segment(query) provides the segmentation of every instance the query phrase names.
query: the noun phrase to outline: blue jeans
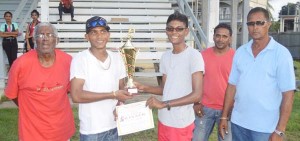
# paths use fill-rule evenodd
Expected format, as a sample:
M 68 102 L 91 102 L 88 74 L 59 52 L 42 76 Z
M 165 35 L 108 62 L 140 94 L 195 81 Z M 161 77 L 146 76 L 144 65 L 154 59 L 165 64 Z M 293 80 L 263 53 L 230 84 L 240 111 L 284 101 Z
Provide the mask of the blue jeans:
M 244 128 L 240 126 L 233 123 L 231 123 L 232 129 L 232 136 L 233 140 L 231 141 L 268 141 L 271 134 L 272 133 L 268 133 L 258 132 Z
M 121 138 L 119 137 L 118 136 L 117 128 L 113 128 L 115 129 L 112 129 L 108 131 L 103 132 L 95 134 L 90 134 L 86 135 L 84 134 L 80 134 L 80 141 L 121 141 Z
M 197 115 L 195 121 L 195 126 L 196 124 L 193 134 L 193 141 L 208 141 L 209 137 L 212 132 L 214 128 L 214 126 L 216 123 L 218 128 L 219 127 L 220 119 L 222 112 L 222 110 L 217 110 L 213 109 L 203 106 L 203 108 L 204 116 L 200 118 Z M 225 135 L 225 139 L 223 140 L 219 134 L 218 130 L 218 140 L 221 141 L 232 141 L 231 132 L 230 122 L 228 122 L 228 134 Z

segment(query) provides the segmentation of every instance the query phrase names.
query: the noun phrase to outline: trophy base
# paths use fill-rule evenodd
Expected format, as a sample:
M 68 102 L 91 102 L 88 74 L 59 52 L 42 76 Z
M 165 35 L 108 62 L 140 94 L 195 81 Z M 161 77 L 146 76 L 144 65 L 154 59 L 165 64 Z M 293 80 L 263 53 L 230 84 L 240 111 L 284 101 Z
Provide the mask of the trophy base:
M 138 93 L 138 89 L 136 88 L 128 88 L 127 91 L 132 94 L 137 94 Z

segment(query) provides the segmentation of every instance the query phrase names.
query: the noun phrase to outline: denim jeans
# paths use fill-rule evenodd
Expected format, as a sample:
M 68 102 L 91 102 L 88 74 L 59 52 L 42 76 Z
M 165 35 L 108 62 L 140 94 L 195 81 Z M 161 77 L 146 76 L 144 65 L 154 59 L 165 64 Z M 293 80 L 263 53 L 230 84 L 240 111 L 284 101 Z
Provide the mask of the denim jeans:
M 121 139 L 122 138 L 118 137 L 117 128 L 113 128 L 115 129 L 112 129 L 108 131 L 103 132 L 95 134 L 90 134 L 86 135 L 84 134 L 80 134 L 80 141 L 121 141 Z
M 212 132 L 214 128 L 214 127 L 216 123 L 218 128 L 219 127 L 220 119 L 222 112 L 222 110 L 217 110 L 213 109 L 203 106 L 203 108 L 204 116 L 200 118 L 197 115 L 195 121 L 195 126 L 196 124 L 193 134 L 193 141 L 208 141 L 209 137 Z M 218 140 L 221 141 L 232 141 L 231 132 L 230 120 L 228 123 L 228 134 L 225 135 L 225 139 L 223 140 L 219 134 L 218 130 Z
M 258 132 L 244 128 L 240 126 L 233 123 L 231 123 L 232 129 L 232 138 L 233 140 L 231 141 L 268 141 L 271 134 L 272 133 L 268 133 Z

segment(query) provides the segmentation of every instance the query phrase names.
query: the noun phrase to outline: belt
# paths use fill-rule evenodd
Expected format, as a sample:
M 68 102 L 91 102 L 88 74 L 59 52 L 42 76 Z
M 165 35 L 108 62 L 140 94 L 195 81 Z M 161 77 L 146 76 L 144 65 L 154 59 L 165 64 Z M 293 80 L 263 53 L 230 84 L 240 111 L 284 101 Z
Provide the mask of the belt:
M 17 38 L 14 37 L 5 37 L 7 38 L 3 38 L 3 40 L 13 40 Z
M 17 39 L 14 37 L 6 37 L 2 39 L 8 40 Z

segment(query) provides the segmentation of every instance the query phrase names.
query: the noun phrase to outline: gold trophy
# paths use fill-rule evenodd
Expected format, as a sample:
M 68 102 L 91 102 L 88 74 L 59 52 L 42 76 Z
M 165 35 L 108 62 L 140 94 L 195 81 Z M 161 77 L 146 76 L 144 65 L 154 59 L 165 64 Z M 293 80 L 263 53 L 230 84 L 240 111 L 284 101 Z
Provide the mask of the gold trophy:
M 138 93 L 138 91 L 134 84 L 133 83 L 133 77 L 135 70 L 135 65 L 136 57 L 138 50 L 134 47 L 133 46 L 131 42 L 132 34 L 133 33 L 135 32 L 134 29 L 129 28 L 131 29 L 128 30 L 127 41 L 119 50 L 121 52 L 124 63 L 126 68 L 127 76 L 127 80 L 126 87 L 128 88 L 128 92 L 132 93 L 133 94 Z

